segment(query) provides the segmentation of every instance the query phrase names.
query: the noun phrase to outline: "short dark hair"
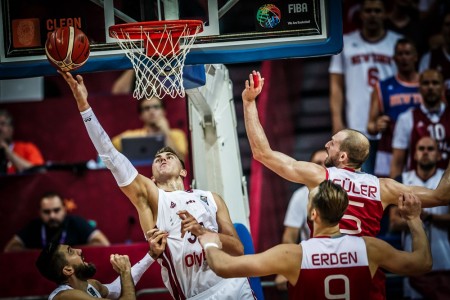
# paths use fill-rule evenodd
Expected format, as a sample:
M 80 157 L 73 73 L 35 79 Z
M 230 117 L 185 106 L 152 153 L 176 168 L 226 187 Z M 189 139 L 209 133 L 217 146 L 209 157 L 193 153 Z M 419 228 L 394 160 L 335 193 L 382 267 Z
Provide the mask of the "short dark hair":
M 177 152 L 172 149 L 171 147 L 166 146 L 160 149 L 156 152 L 155 157 L 160 154 L 166 152 L 172 153 L 173 154 L 178 158 L 181 163 L 183 169 L 185 169 L 185 164 L 184 162 L 177 153 Z
M 399 45 L 403 45 L 408 44 L 412 45 L 416 53 L 417 53 L 417 47 L 415 43 L 412 39 L 405 37 L 398 39 L 396 43 L 395 44 L 395 48 L 394 46 L 395 52 L 396 52 Z
M 162 99 L 155 97 L 149 99 L 145 98 L 138 100 L 137 110 L 139 114 L 142 112 L 142 105 L 147 102 L 144 101 L 148 100 L 153 99 L 153 98 L 159 100 L 159 104 L 160 104 L 162 109 L 165 109 L 165 105 L 163 100 L 162 102 Z
M 63 268 L 67 265 L 67 261 L 62 253 L 58 251 L 60 244 L 56 242 L 52 242 L 44 247 L 36 261 L 35 265 L 41 274 L 43 276 L 49 280 L 55 282 L 56 284 L 60 284 L 66 281 L 66 277 L 63 273 Z
M 324 180 L 319 184 L 317 193 L 313 197 L 311 200 L 311 205 L 318 210 L 320 214 L 321 220 L 331 225 L 335 225 L 339 223 L 345 212 L 348 206 L 349 201 L 348 196 L 345 190 L 339 185 L 335 184 L 329 180 Z

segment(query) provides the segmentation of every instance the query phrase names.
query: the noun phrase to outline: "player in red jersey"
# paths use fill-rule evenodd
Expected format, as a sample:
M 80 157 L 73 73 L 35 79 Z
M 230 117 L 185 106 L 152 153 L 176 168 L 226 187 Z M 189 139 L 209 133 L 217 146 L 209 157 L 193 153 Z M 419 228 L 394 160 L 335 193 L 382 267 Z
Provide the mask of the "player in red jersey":
M 349 195 L 350 202 L 347 210 L 340 223 L 340 228 L 343 233 L 361 236 L 375 236 L 380 231 L 380 222 L 385 208 L 392 204 L 396 206 L 399 195 L 413 193 L 419 197 L 422 202 L 422 206 L 427 207 L 446 205 L 450 204 L 450 168 L 447 168 L 439 185 L 435 190 L 417 186 L 406 186 L 389 178 L 380 178 L 360 171 L 363 162 L 367 159 L 369 152 L 369 141 L 362 133 L 351 129 L 344 129 L 335 134 L 325 146 L 328 156 L 325 163 L 330 168 L 325 168 L 310 162 L 300 161 L 280 152 L 272 150 L 264 131 L 259 121 L 255 100 L 264 86 L 264 79 L 259 77 L 259 85 L 256 89 L 253 84 L 253 74 L 260 74 L 254 71 L 246 82 L 244 91 L 242 93 L 245 124 L 247 133 L 254 158 L 282 177 L 290 181 L 306 185 L 310 191 L 326 179 L 342 185 Z M 385 299 L 384 275 L 380 271 L 373 288 L 371 299 Z
M 373 276 L 379 266 L 391 272 L 405 275 L 423 273 L 431 270 L 432 259 L 428 241 L 420 219 L 421 207 L 420 200 L 412 194 L 406 194 L 399 197 L 398 206 L 402 216 L 406 220 L 413 238 L 413 252 L 400 251 L 383 241 L 373 237 L 359 237 L 341 234 L 339 227 L 339 221 L 346 211 L 349 200 L 346 192 L 341 186 L 326 179 L 310 192 L 308 207 L 308 216 L 313 223 L 314 231 L 314 237 L 299 244 L 281 244 L 259 254 L 239 256 L 231 256 L 220 250 L 221 246 L 220 240 L 217 234 L 206 234 L 199 237 L 201 243 L 205 250 L 209 266 L 220 276 L 225 278 L 230 277 L 264 276 L 274 274 L 281 274 L 287 278 L 290 284 L 289 289 L 289 299 L 368 299 Z

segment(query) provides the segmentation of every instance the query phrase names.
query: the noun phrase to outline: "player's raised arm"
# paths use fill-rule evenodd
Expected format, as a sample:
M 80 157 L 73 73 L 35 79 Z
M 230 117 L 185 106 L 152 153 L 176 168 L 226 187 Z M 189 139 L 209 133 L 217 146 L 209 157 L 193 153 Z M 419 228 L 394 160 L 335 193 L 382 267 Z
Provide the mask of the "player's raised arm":
M 399 212 L 406 221 L 412 236 L 412 252 L 401 251 L 394 248 L 384 241 L 370 237 L 364 237 L 366 243 L 370 264 L 371 272 L 375 273 L 376 268 L 380 267 L 397 274 L 406 275 L 415 275 L 424 273 L 430 271 L 432 266 L 432 258 L 429 243 L 420 218 L 421 210 L 421 203 L 418 197 L 412 194 L 406 194 L 399 197 L 398 204 Z
M 286 277 L 291 284 L 295 285 L 299 276 L 302 257 L 302 249 L 300 245 L 290 244 L 286 244 L 278 245 L 264 252 L 258 254 L 250 255 L 232 256 L 221 250 L 222 246 L 218 234 L 209 232 L 199 237 L 199 239 L 205 251 L 208 264 L 215 273 L 223 278 L 244 277 L 265 276 L 275 274 L 280 274 Z M 294 268 L 291 266 L 299 266 Z
M 244 116 L 246 131 L 254 158 L 279 175 L 284 178 L 291 181 L 305 184 L 308 186 L 315 186 L 325 178 L 325 169 L 322 167 L 310 162 L 298 161 L 291 157 L 280 152 L 272 150 L 263 128 L 260 122 L 256 105 L 256 98 L 261 92 L 264 85 L 264 81 L 259 72 L 253 72 L 245 83 L 245 88 L 242 93 L 244 112 Z M 255 88 L 253 79 L 255 75 L 259 82 L 258 86 Z
M 109 137 L 100 124 L 88 102 L 88 92 L 84 83 L 82 76 L 78 74 L 75 79 L 69 72 L 64 72 L 58 71 L 66 81 L 71 89 L 89 136 L 100 157 L 108 168 L 112 173 L 118 185 L 137 209 L 142 229 L 144 233 L 152 229 L 155 225 L 152 211 L 147 200 L 152 198 L 157 199 L 158 195 L 158 190 L 155 184 L 148 178 L 139 174 L 136 169 L 127 158 L 114 147 Z
M 450 170 L 448 167 L 438 186 L 435 190 L 420 186 L 407 186 L 392 179 L 388 178 L 380 178 L 381 198 L 383 202 L 383 206 L 386 207 L 391 204 L 396 205 L 398 197 L 402 194 L 412 193 L 420 199 L 423 207 L 432 207 L 446 205 L 450 204 Z

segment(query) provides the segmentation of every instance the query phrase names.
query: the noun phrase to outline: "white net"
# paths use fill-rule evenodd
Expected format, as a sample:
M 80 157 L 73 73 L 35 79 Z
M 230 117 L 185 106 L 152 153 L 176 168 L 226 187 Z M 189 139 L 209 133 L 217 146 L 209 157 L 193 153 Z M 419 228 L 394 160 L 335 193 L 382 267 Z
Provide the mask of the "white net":
M 156 38 L 154 34 L 156 30 L 150 31 L 140 26 L 140 37 L 137 38 L 135 32 L 132 39 L 126 30 L 119 29 L 120 32 L 113 31 L 111 33 L 132 63 L 136 77 L 133 98 L 140 99 L 156 97 L 160 99 L 167 95 L 173 98 L 178 97 L 184 97 L 185 93 L 183 85 L 183 69 L 186 56 L 194 42 L 197 35 L 201 30 L 203 26 L 197 26 L 193 27 L 186 24 L 181 29 L 177 29 L 177 33 L 175 37 L 172 34 L 171 29 L 167 26 L 158 27 Z

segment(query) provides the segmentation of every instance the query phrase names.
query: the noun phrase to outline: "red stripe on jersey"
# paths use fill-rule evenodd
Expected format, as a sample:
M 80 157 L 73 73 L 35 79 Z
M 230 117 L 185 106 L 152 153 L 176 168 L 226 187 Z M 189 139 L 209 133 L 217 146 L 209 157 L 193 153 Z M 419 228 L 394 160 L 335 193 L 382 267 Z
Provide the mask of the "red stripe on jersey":
M 166 247 L 162 256 L 162 266 L 166 268 L 168 272 L 168 276 L 170 284 L 172 291 L 172 295 L 174 299 L 179 300 L 183 300 L 187 299 L 182 290 L 180 283 L 179 283 L 175 269 L 173 265 L 172 255 L 171 254 L 170 247 L 166 243 Z

